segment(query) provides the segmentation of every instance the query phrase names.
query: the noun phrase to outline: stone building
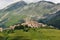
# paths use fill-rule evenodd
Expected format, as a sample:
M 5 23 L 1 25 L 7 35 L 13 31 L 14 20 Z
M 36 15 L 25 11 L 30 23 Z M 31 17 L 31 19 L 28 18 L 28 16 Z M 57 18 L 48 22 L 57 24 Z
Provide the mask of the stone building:
M 4 31 L 3 30 L 3 28 L 0 28 L 0 32 Z
M 38 23 L 38 22 L 30 20 L 31 21 L 27 21 L 24 23 L 22 23 L 22 25 L 26 25 L 32 28 L 37 28 L 43 25 Z

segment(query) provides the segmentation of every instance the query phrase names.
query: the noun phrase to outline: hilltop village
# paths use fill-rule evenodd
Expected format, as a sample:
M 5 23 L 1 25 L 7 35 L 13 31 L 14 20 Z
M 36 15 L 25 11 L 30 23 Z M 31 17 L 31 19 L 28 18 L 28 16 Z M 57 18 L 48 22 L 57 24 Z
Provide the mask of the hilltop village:
M 23 23 L 19 23 L 9 26 L 9 28 L 4 28 L 4 30 L 1 26 L 0 31 L 1 32 L 5 30 L 15 30 L 15 28 L 19 28 L 18 29 L 21 27 L 26 27 L 27 26 L 29 28 L 43 28 L 47 27 L 47 24 L 39 23 L 36 21 L 29 19 L 25 19 L 25 22 Z M 51 28 L 53 28 L 52 25 Z

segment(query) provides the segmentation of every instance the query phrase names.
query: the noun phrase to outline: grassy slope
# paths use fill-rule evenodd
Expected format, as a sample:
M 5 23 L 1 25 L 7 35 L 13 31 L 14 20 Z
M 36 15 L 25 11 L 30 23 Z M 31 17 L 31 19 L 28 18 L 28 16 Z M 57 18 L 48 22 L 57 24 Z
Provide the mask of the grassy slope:
M 6 13 L 10 13 L 5 17 L 3 19 L 3 20 L 7 18 L 9 18 L 9 19 L 5 24 L 6 26 L 10 26 L 18 22 L 21 18 L 26 18 L 22 16 L 25 15 L 23 16 L 33 17 L 31 15 L 39 17 L 44 16 L 42 15 L 51 13 L 52 10 L 53 10 L 54 13 L 54 9 L 52 9 L 53 7 L 52 6 L 54 6 L 54 4 L 48 3 L 46 2 L 42 3 L 44 2 L 40 3 L 36 2 L 38 3 L 32 3 L 27 5 L 23 7 L 24 6 L 20 7 L 18 5 L 18 8 L 14 9 L 16 7 L 12 8 L 15 10 L 13 10 L 10 8 L 8 8 L 8 10 L 3 9 L 5 10 L 1 10 L 4 12 L 1 12 L 0 17 L 1 17 L 5 15 Z M 48 8 L 48 6 L 51 6 L 51 7 L 52 8 Z M 9 6 L 13 7 L 15 5 L 10 6 L 12 5 Z M 15 7 L 17 5 L 16 3 Z M 45 4 L 46 4 L 46 5 L 45 6 Z M 46 8 L 46 6 L 47 6 L 47 7 Z M 9 10 L 11 11 L 8 11 Z M 0 18 L 0 19 L 1 19 L 2 18 Z
M 36 31 L 30 30 L 29 32 L 25 32 L 21 30 L 16 30 L 14 31 L 15 33 L 8 34 L 8 40 L 60 40 L 60 30 L 52 29 L 39 29 Z M 1 34 L 3 38 L 3 35 L 0 33 L 0 38 L 1 36 Z

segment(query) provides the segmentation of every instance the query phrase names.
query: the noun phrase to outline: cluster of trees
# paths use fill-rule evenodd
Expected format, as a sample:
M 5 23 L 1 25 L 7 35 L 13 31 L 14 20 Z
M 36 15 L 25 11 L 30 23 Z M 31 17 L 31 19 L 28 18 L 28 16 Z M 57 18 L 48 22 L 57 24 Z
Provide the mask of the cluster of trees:
M 15 29 L 16 30 L 22 30 L 27 32 L 27 31 L 31 28 L 26 25 L 25 26 L 21 25 L 20 26 L 16 26 Z

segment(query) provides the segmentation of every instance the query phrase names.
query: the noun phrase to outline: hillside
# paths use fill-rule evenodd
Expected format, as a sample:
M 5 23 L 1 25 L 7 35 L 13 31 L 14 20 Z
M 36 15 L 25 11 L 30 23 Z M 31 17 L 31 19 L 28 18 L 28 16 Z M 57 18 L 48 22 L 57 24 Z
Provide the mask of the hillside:
M 49 17 L 49 15 L 53 14 L 60 10 L 60 5 L 58 4 L 52 3 L 54 2 L 45 1 L 41 1 L 34 3 L 27 4 L 27 3 L 23 1 L 19 1 L 19 2 L 12 4 L 1 10 L 0 11 L 0 25 L 1 23 L 0 27 L 2 25 L 8 26 L 13 25 L 17 23 L 21 23 L 22 20 L 27 17 L 29 18 L 33 18 L 34 20 L 38 19 L 36 20 L 41 19 L 46 19 L 44 18 Z
M 12 33 L 6 34 L 6 32 L 0 33 L 0 40 L 60 40 L 60 30 L 52 29 L 37 29 L 37 31 L 33 31 L 32 28 L 29 32 L 25 32 L 21 30 L 15 30 L 14 33 Z
M 10 5 L 9 5 L 3 9 L 1 10 L 0 11 L 0 40 L 60 40 L 60 29 L 59 31 L 60 27 L 60 3 L 56 4 L 52 2 L 48 1 L 40 1 L 33 3 L 29 3 L 29 4 L 24 1 L 20 1 L 15 3 L 14 3 Z
M 47 16 L 45 23 L 50 24 L 48 25 L 52 25 L 60 29 L 60 11 L 56 12 L 56 13 L 51 15 L 50 17 L 49 15 L 49 19 Z

